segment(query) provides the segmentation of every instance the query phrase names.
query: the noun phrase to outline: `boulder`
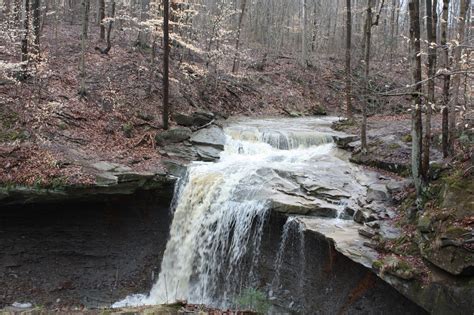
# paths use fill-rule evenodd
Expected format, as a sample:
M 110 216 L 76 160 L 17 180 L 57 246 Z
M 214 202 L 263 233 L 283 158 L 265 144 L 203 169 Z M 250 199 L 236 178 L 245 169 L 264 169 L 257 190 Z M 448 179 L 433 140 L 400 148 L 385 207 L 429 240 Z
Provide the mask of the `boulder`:
M 361 210 L 360 209 L 356 211 L 353 218 L 355 222 L 362 224 L 363 223 L 367 221 L 367 217 L 365 213 Z
M 377 232 L 370 228 L 366 226 L 358 229 L 358 234 L 371 239 L 375 237 L 377 234 Z
M 211 146 L 207 146 L 197 145 L 195 148 L 199 159 L 203 161 L 207 161 L 210 162 L 218 160 L 220 158 L 220 154 L 222 151 L 216 148 Z
M 207 112 L 199 111 L 201 112 L 196 112 L 192 114 L 175 113 L 173 116 L 174 121 L 179 125 L 187 127 L 198 128 L 206 125 L 211 123 L 215 118 L 214 114 Z
M 417 223 L 417 229 L 422 233 L 430 233 L 432 230 L 431 225 L 431 221 L 429 217 L 427 216 L 420 216 Z
M 191 129 L 183 127 L 180 127 L 171 129 L 168 130 L 163 132 L 156 135 L 155 140 L 157 145 L 162 146 L 169 144 L 179 143 L 184 141 L 190 138 L 192 134 L 192 133 Z
M 192 144 L 199 145 L 210 146 L 218 149 L 223 150 L 226 142 L 226 137 L 221 127 L 215 126 L 210 126 L 210 127 L 202 129 L 192 134 L 190 140 Z
M 376 185 L 372 185 L 368 188 L 367 193 L 366 199 L 368 203 L 370 203 L 374 201 L 379 201 L 384 202 L 382 201 L 387 201 L 388 199 L 387 191 L 385 186 L 380 184 L 374 184 Z

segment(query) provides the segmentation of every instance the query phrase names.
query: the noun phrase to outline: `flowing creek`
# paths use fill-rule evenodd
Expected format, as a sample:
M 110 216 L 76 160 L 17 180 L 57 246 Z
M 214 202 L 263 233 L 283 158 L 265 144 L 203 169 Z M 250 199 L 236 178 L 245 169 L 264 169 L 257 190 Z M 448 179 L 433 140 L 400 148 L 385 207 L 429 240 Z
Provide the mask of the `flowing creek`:
M 334 139 L 342 135 L 330 129 L 330 125 L 335 118 L 307 118 L 303 119 L 282 119 L 236 120 L 225 126 L 226 144 L 218 162 L 194 162 L 188 166 L 186 176 L 180 180 L 173 208 L 174 216 L 159 275 L 149 294 L 136 294 L 114 304 L 115 307 L 162 304 L 179 300 L 222 307 L 232 307 L 236 297 L 246 288 L 256 288 L 265 290 L 271 300 L 277 301 L 288 292 L 284 282 L 290 265 L 296 282 L 291 298 L 285 298 L 286 307 L 296 310 L 304 303 L 305 277 L 312 270 L 306 270 L 307 265 L 314 264 L 306 251 L 309 241 L 305 240 L 305 221 L 313 218 L 324 221 L 329 226 L 344 226 L 348 221 L 342 219 L 346 208 L 357 208 L 361 198 L 365 198 L 368 185 L 376 180 L 374 174 L 361 171 L 359 167 L 351 164 L 346 153 L 336 147 Z M 271 260 L 272 275 L 264 280 L 257 266 L 261 265 L 263 234 L 273 212 L 284 213 L 288 217 L 280 234 L 275 254 Z

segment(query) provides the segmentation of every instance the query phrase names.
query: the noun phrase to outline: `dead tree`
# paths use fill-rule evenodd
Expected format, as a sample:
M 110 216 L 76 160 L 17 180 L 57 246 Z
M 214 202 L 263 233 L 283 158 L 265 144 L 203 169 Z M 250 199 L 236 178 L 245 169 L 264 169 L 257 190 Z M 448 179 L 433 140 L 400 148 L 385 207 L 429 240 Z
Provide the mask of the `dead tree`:
M 449 154 L 449 116 L 450 108 L 449 104 L 450 92 L 450 83 L 451 79 L 450 72 L 449 49 L 447 42 L 448 21 L 449 13 L 449 6 L 450 0 L 443 0 L 443 8 L 441 22 L 441 41 L 443 62 L 445 69 L 445 74 L 443 77 L 443 92 L 442 119 L 442 149 L 444 157 L 447 157 Z
M 422 172 L 425 181 L 428 180 L 430 157 L 431 135 L 431 126 L 432 106 L 435 106 L 435 81 L 437 57 L 436 47 L 437 45 L 437 37 L 436 33 L 437 27 L 437 0 L 426 0 L 426 7 L 425 5 L 427 19 L 426 20 L 426 25 L 428 44 L 428 80 L 427 84 L 428 100 L 426 108 L 425 123 L 425 135 L 423 143 L 423 149 Z
M 346 109 L 348 118 L 351 119 L 353 115 L 352 110 L 352 80 L 351 61 L 352 49 L 351 51 L 352 39 L 352 19 L 351 0 L 346 0 L 347 13 L 346 22 L 346 52 L 345 61 L 346 83 L 346 104 L 347 108 Z
M 163 0 L 163 46 L 164 44 L 163 55 L 163 114 L 162 112 L 163 127 L 166 131 L 169 127 L 169 54 L 170 50 L 169 41 L 169 0 Z
M 29 0 L 25 0 L 25 7 L 23 24 L 24 32 L 21 43 L 21 60 L 22 62 L 20 80 L 25 80 L 28 76 L 28 64 L 29 60 L 28 53 L 28 46 L 29 28 L 30 6 L 30 2 Z
M 105 0 L 99 0 L 99 16 L 100 34 L 100 39 L 103 40 L 105 39 L 105 27 L 104 23 L 105 15 Z
M 115 5 L 116 7 L 115 1 L 112 1 L 111 10 L 111 16 L 108 25 L 107 32 L 106 45 L 107 45 L 105 49 L 101 49 L 100 47 L 95 47 L 95 50 L 99 51 L 102 54 L 108 54 L 112 47 L 111 42 L 111 32 L 112 30 L 115 17 Z
M 412 147 L 411 170 L 417 194 L 417 201 L 420 201 L 422 191 L 421 168 L 422 128 L 422 112 L 421 108 L 422 78 L 421 64 L 420 23 L 420 7 L 419 0 L 410 0 L 409 3 L 410 29 L 410 41 L 411 49 L 410 53 L 412 72 L 414 84 L 414 90 L 412 96 L 413 101 L 412 116 Z
M 233 64 L 232 73 L 237 73 L 239 68 L 239 62 L 240 64 L 239 57 L 239 50 L 240 46 L 241 34 L 242 25 L 245 13 L 247 0 L 242 0 L 241 8 L 241 12 L 239 18 L 237 34 L 235 49 L 235 54 Z

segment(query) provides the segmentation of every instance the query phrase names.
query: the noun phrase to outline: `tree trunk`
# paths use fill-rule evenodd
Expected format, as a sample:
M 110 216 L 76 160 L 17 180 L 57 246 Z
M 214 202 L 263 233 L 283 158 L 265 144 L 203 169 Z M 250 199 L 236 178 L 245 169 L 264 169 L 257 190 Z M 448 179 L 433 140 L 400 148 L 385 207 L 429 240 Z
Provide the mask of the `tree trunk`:
M 436 102 L 435 99 L 435 78 L 436 72 L 437 54 L 436 50 L 437 46 L 437 37 L 436 33 L 437 27 L 437 0 L 426 0 L 426 7 L 425 5 L 427 19 L 426 21 L 426 25 L 428 44 L 428 100 L 426 108 L 425 123 L 425 135 L 423 145 L 423 150 L 422 173 L 425 181 L 428 180 L 430 157 L 431 133 L 431 126 L 432 106 L 434 107 Z
M 352 77 L 351 64 L 351 50 L 352 42 L 351 44 L 352 34 L 352 17 L 351 4 L 351 0 L 346 0 L 347 11 L 346 32 L 346 55 L 345 59 L 346 63 L 345 67 L 346 75 L 346 105 L 347 115 L 350 120 L 353 116 L 352 109 L 352 80 L 351 75 Z
M 464 44 L 465 34 L 465 26 L 466 14 L 469 10 L 470 0 L 461 0 L 458 21 L 458 27 L 457 38 L 456 38 L 459 43 L 454 49 L 454 55 L 453 62 L 454 72 L 459 72 L 461 69 L 461 58 L 463 49 L 462 45 Z M 461 74 L 455 74 L 453 77 L 453 89 L 452 93 L 453 97 L 452 107 L 450 113 L 449 125 L 450 133 L 449 145 L 451 153 L 454 154 L 454 140 L 456 132 L 456 107 L 459 106 L 459 91 L 461 78 Z
M 164 47 L 163 60 L 163 117 L 163 127 L 166 131 L 169 127 L 169 53 L 170 49 L 169 44 L 169 0 L 163 0 L 164 7 L 163 8 L 163 43 Z
M 28 48 L 29 26 L 30 8 L 30 4 L 29 0 L 25 0 L 25 14 L 23 24 L 24 32 L 21 43 L 21 54 L 22 68 L 22 72 L 20 78 L 21 80 L 25 80 L 28 76 L 28 64 L 29 60 L 28 55 Z
M 84 20 L 85 26 L 84 25 L 85 34 L 83 31 L 83 35 L 85 35 L 85 39 L 88 39 L 89 22 L 90 4 L 90 0 L 87 0 L 86 3 Z
M 243 20 L 245 13 L 247 0 L 242 0 L 241 8 L 241 12 L 238 23 L 237 37 L 236 41 L 235 50 L 235 54 L 233 64 L 232 73 L 237 73 L 239 69 L 239 63 L 240 65 L 239 56 L 239 49 L 240 45 L 241 31 Z
M 420 200 L 422 191 L 421 168 L 422 129 L 421 95 L 422 89 L 421 55 L 420 32 L 420 13 L 419 0 L 410 0 L 409 3 L 410 29 L 410 41 L 411 49 L 410 53 L 411 57 L 414 86 L 413 97 L 412 120 L 412 159 L 411 163 L 412 174 L 417 194 L 417 200 Z
M 37 55 L 40 51 L 40 28 L 41 30 L 40 19 L 41 1 L 39 0 L 33 0 L 32 2 L 32 6 L 33 22 L 32 22 L 34 38 L 33 53 Z
M 398 19 L 398 15 L 397 13 L 399 9 L 398 0 L 392 0 L 392 4 L 390 28 L 390 65 L 393 65 L 394 49 L 397 41 L 395 37 L 395 32 L 396 24 L 395 19 L 397 18 Z M 397 21 L 398 24 L 398 20 Z
M 372 14 L 373 0 L 367 0 L 367 13 L 365 25 L 365 38 L 366 42 L 365 47 L 365 78 L 367 87 L 366 91 L 367 96 L 369 92 L 369 84 L 370 64 L 371 44 L 371 40 L 372 32 L 371 34 L 372 24 Z M 362 113 L 361 138 L 361 144 L 362 154 L 366 154 L 368 150 L 367 145 L 367 137 L 366 133 L 367 125 L 367 108 L 368 98 L 362 101 Z
M 99 14 L 100 32 L 100 40 L 104 40 L 105 38 L 105 26 L 104 22 L 105 16 L 105 0 L 99 0 Z
M 156 38 L 153 37 L 152 40 L 152 46 L 150 66 L 150 77 L 149 84 L 147 88 L 147 94 L 150 98 L 152 91 L 153 85 L 153 81 L 155 70 L 156 49 Z
M 301 37 L 302 40 L 301 45 L 301 64 L 304 68 L 306 65 L 307 58 L 306 43 L 306 0 L 301 0 L 301 7 L 302 5 L 301 12 L 301 30 L 302 28 Z
M 442 148 L 443 154 L 445 158 L 449 155 L 449 116 L 450 108 L 449 104 L 450 90 L 450 83 L 451 77 L 449 74 L 450 70 L 449 53 L 449 48 L 447 45 L 447 32 L 448 26 L 449 8 L 449 4 L 450 0 L 443 0 L 443 8 L 441 22 L 441 42 L 443 58 L 443 62 L 445 69 L 446 73 L 443 77 L 443 92 L 442 121 Z
M 87 16 L 88 12 L 87 8 L 88 4 L 86 3 L 90 1 L 91 0 L 82 0 L 81 4 L 82 14 L 83 14 L 82 19 L 82 25 L 81 44 L 81 48 L 80 71 L 80 83 L 79 94 L 81 97 L 85 97 L 87 93 L 86 88 L 85 79 L 86 75 L 85 64 L 86 39 L 87 27 L 87 22 L 86 22 L 88 18 Z

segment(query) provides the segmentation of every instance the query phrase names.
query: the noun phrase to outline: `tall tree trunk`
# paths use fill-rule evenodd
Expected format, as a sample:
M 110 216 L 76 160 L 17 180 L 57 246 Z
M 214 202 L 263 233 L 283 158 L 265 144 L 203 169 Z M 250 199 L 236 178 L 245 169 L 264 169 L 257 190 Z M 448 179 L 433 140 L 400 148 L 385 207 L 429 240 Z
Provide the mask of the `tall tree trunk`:
M 301 47 L 301 64 L 302 66 L 306 66 L 307 57 L 306 42 L 306 0 L 301 0 L 301 30 L 302 28 L 301 35 L 301 40 L 302 38 Z
M 152 45 L 151 49 L 152 49 L 151 53 L 150 70 L 150 78 L 149 83 L 147 89 L 147 94 L 150 98 L 152 91 L 153 85 L 153 81 L 155 70 L 156 49 L 156 39 L 154 36 L 152 39 Z
M 105 0 L 99 0 L 99 14 L 100 32 L 100 39 L 103 40 L 105 39 L 105 26 L 104 22 L 105 16 Z
M 239 17 L 237 35 L 235 47 L 235 54 L 233 64 L 232 73 L 237 73 L 239 69 L 239 63 L 240 65 L 239 56 L 239 52 L 241 35 L 241 31 L 244 17 L 246 8 L 247 0 L 242 0 L 241 7 L 241 12 Z
M 451 77 L 449 73 L 450 71 L 449 52 L 449 48 L 447 44 L 448 16 L 449 18 L 449 6 L 450 0 L 443 0 L 443 8 L 441 22 L 441 41 L 443 62 L 446 74 L 443 77 L 443 92 L 442 119 L 442 149 L 444 157 L 447 157 L 449 154 L 449 116 L 450 108 L 449 104 L 450 90 L 450 85 Z
M 459 45 L 454 48 L 454 56 L 453 60 L 454 72 L 459 72 L 461 69 L 461 59 L 463 48 L 465 37 L 465 29 L 466 13 L 469 12 L 470 0 L 461 0 L 458 21 L 457 41 L 459 42 Z M 454 151 L 454 140 L 456 132 L 456 107 L 459 106 L 459 91 L 461 78 L 461 74 L 458 73 L 453 76 L 453 92 L 452 90 L 453 99 L 452 108 L 450 112 L 449 126 L 450 132 L 450 150 L 453 155 Z
M 28 76 L 28 64 L 29 60 L 28 55 L 28 44 L 29 30 L 30 8 L 30 4 L 29 0 L 25 0 L 25 12 L 23 24 L 24 33 L 22 38 L 21 45 L 21 53 L 22 69 L 20 78 L 21 80 L 25 80 Z
M 163 122 L 163 127 L 166 131 L 169 127 L 169 53 L 170 49 L 169 44 L 169 0 L 163 0 L 163 43 L 164 47 L 163 60 L 163 114 L 162 118 Z
M 425 135 L 423 145 L 423 150 L 422 173 L 425 181 L 428 180 L 430 157 L 431 135 L 431 123 L 432 109 L 435 105 L 435 81 L 437 58 L 437 36 L 436 32 L 437 28 L 437 0 L 426 0 L 426 4 L 425 6 L 427 19 L 426 20 L 426 25 L 428 45 L 428 103 L 426 107 L 425 124 Z
M 421 165 L 422 133 L 422 113 L 421 109 L 422 75 L 421 67 L 420 20 L 420 13 L 419 0 L 409 0 L 410 32 L 410 39 L 411 51 L 410 51 L 414 84 L 412 116 L 412 159 L 411 163 L 412 174 L 417 194 L 417 200 L 419 201 L 421 196 L 422 190 Z
M 82 17 L 82 25 L 81 44 L 81 48 L 80 71 L 80 82 L 79 95 L 82 97 L 86 96 L 87 93 L 86 88 L 85 78 L 86 76 L 85 61 L 86 41 L 87 27 L 87 23 L 88 17 L 87 18 L 88 13 L 87 6 L 88 6 L 87 2 L 91 1 L 89 0 L 82 0 L 81 5 L 82 12 L 83 16 Z
M 367 0 L 367 13 L 365 25 L 365 38 L 366 42 L 365 47 L 365 78 L 367 87 L 366 88 L 366 94 L 370 93 L 369 92 L 369 85 L 370 63 L 371 45 L 371 41 L 372 31 L 371 33 L 372 25 L 372 16 L 373 0 Z M 368 96 L 362 103 L 362 114 L 361 137 L 361 144 L 362 154 L 367 154 L 367 137 L 366 133 L 367 125 L 367 108 Z
M 39 0 L 33 0 L 32 3 L 32 10 L 33 20 L 32 24 L 33 28 L 34 40 L 33 51 L 35 55 L 39 54 L 40 50 L 40 34 L 41 26 L 40 19 L 41 1 Z
M 84 18 L 84 24 L 85 22 L 84 30 L 85 28 L 85 33 L 82 33 L 85 35 L 85 39 L 88 39 L 89 22 L 90 8 L 90 0 L 87 0 L 86 2 L 86 6 L 85 8 L 86 10 Z
M 397 13 L 399 9 L 398 0 L 392 0 L 391 20 L 390 25 L 390 62 L 391 66 L 393 63 L 394 51 L 395 45 L 397 41 L 395 37 L 395 32 L 396 24 L 395 19 L 397 18 L 398 19 L 398 17 Z M 398 20 L 397 19 L 397 21 L 398 24 Z
M 350 120 L 353 116 L 352 107 L 352 81 L 351 58 L 352 52 L 351 48 L 352 44 L 352 19 L 351 0 L 346 0 L 347 17 L 346 18 L 346 52 L 345 61 L 346 83 L 346 105 L 347 115 Z

